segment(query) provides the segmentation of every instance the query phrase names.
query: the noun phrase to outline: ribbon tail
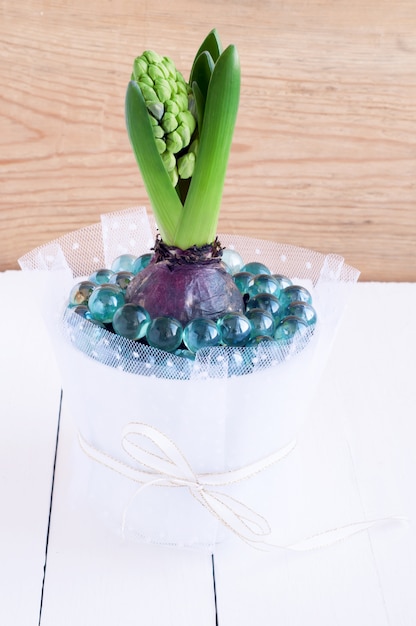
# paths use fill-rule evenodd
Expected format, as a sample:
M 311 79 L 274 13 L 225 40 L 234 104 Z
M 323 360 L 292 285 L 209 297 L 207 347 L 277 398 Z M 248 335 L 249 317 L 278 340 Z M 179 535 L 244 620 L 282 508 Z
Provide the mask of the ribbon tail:
M 159 484 L 164 484 L 166 480 L 162 479 L 157 479 L 141 484 L 135 491 L 125 506 L 122 513 L 121 528 L 121 534 L 123 541 L 125 538 L 125 530 L 127 521 L 127 517 L 130 509 L 137 496 L 147 488 Z
M 390 516 L 390 517 L 354 522 L 347 525 L 324 531 L 287 546 L 286 549 L 302 552 L 328 547 L 347 539 L 353 536 L 382 524 L 395 523 L 408 523 L 408 518 L 397 516 Z
M 266 519 L 240 501 L 224 493 L 209 491 L 202 489 L 190 489 L 192 495 L 197 500 L 223 525 L 240 538 L 248 543 L 260 541 L 264 537 L 270 534 L 271 530 L 269 525 Z

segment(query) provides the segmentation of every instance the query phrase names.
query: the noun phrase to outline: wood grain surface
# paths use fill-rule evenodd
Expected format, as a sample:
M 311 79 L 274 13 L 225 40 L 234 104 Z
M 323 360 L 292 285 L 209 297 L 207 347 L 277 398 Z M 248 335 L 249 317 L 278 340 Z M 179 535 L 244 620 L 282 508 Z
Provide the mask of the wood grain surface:
M 242 67 L 241 103 L 225 189 L 219 231 L 247 234 L 340 254 L 362 271 L 362 280 L 416 281 L 416 3 L 412 0 L 321 0 L 314 2 L 274 0 L 178 0 L 174 3 L 163 0 L 27 0 L 23 2 L 3 0 L 0 5 L 0 270 L 17 267 L 17 258 L 32 248 L 66 232 L 97 221 L 99 213 L 149 204 L 128 140 L 124 124 L 124 95 L 134 57 L 149 47 L 171 56 L 187 78 L 198 44 L 212 27 L 217 27 L 224 44 L 235 43 L 239 49 Z

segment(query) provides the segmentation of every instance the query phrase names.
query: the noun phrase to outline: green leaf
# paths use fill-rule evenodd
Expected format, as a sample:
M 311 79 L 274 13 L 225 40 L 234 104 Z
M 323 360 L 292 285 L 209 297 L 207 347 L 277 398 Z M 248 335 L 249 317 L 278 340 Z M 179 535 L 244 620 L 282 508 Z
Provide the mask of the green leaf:
M 208 87 L 212 74 L 215 64 L 210 53 L 204 50 L 196 59 L 191 73 L 190 82 L 191 86 L 195 82 L 197 83 L 205 98 L 206 98 Z
M 183 209 L 182 204 L 167 172 L 157 147 L 148 111 L 140 88 L 136 82 L 131 80 L 127 88 L 125 103 L 125 115 L 127 130 L 134 154 L 142 176 L 152 207 L 156 222 L 163 240 L 169 245 L 174 245 L 174 235 L 177 230 Z
M 184 206 L 184 210 L 175 235 L 175 244 L 184 249 L 194 245 L 200 246 L 212 242 L 215 238 L 228 160 L 238 111 L 240 88 L 240 65 L 236 47 L 231 45 L 221 55 L 216 62 L 209 85 L 205 107 L 203 125 L 200 137 L 199 148 L 194 171 Z
M 196 65 L 201 54 L 205 52 L 209 53 L 210 57 L 211 57 L 214 65 L 222 53 L 222 47 L 217 30 L 213 29 L 207 36 L 196 53 L 191 71 L 189 83 L 191 86 L 194 79 L 193 75 L 195 70 L 194 69 Z
M 209 52 L 203 51 L 197 58 L 193 69 L 190 83 L 194 93 L 197 108 L 199 131 L 200 133 L 203 123 L 203 117 L 209 84 L 211 79 L 215 64 Z
M 205 107 L 205 98 L 197 83 L 193 82 L 191 86 L 194 98 L 195 106 L 195 111 L 196 117 L 198 124 L 198 128 L 202 128 L 202 124 Z

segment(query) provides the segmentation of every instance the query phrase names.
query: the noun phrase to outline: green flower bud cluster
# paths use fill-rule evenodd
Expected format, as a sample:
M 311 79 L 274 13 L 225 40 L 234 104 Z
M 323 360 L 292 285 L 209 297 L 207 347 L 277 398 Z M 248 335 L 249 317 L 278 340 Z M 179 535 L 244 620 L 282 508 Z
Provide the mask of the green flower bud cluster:
M 179 177 L 185 179 L 191 177 L 193 173 L 198 144 L 196 139 L 190 143 L 196 127 L 196 120 L 190 109 L 190 101 L 193 97 L 191 90 L 185 81 L 181 73 L 177 71 L 172 61 L 167 56 L 163 57 L 152 51 L 146 51 L 134 60 L 132 78 L 139 86 L 146 104 L 152 126 L 157 148 L 174 187 L 177 185 Z

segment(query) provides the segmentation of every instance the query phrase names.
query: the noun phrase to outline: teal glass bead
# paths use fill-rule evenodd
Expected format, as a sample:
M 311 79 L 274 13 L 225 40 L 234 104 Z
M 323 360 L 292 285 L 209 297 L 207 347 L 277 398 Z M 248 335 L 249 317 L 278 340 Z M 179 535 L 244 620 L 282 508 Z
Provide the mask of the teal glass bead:
M 305 321 L 308 325 L 312 325 L 316 323 L 317 317 L 315 309 L 309 304 L 305 302 L 295 301 L 289 304 L 286 309 L 286 314 L 289 315 L 295 316 Z
M 226 314 L 216 322 L 220 335 L 222 343 L 228 346 L 243 346 L 250 337 L 251 330 L 251 326 L 250 322 L 246 316 L 240 313 L 235 312 L 231 312 Z
M 253 274 L 253 275 L 262 274 L 271 274 L 270 269 L 265 265 L 259 262 L 250 262 L 246 264 L 241 268 L 241 271 L 245 272 L 249 272 Z
M 281 291 L 287 287 L 292 285 L 292 280 L 289 278 L 283 275 L 279 274 L 272 274 L 273 277 L 277 282 L 279 286 Z
M 111 266 L 111 270 L 116 273 L 123 271 L 131 272 L 134 265 L 137 257 L 131 254 L 123 254 L 114 259 Z
M 87 354 L 91 354 L 101 342 L 105 331 L 107 330 L 105 324 L 91 318 L 86 317 L 83 313 L 81 309 L 82 305 L 75 308 L 71 308 L 71 312 L 76 312 L 77 314 L 67 318 L 68 323 L 69 337 L 70 341 L 80 350 Z
M 187 349 L 178 349 L 174 351 L 175 356 L 181 356 L 179 357 L 185 358 L 191 361 L 195 361 L 195 353 Z
M 110 279 L 114 272 L 110 269 L 106 269 L 104 268 L 98 270 L 92 274 L 88 279 L 97 285 L 99 285 L 109 283 Z
M 178 349 L 182 342 L 183 330 L 181 323 L 173 317 L 157 317 L 152 320 L 148 326 L 146 332 L 146 338 L 149 345 L 156 348 L 169 352 L 173 352 Z
M 266 294 L 262 293 L 249 299 L 246 305 L 246 310 L 248 311 L 252 309 L 261 309 L 270 313 L 274 318 L 278 317 L 281 308 L 281 304 L 278 297 L 272 294 Z
M 248 293 L 250 297 L 255 296 L 261 293 L 265 293 L 272 294 L 278 296 L 280 292 L 279 286 L 277 282 L 271 275 L 267 274 L 259 274 L 252 277 L 248 284 Z
M 301 286 L 297 285 L 291 285 L 285 288 L 284 288 L 280 295 L 283 305 L 288 306 L 292 302 L 305 302 L 311 305 L 312 301 L 312 297 L 309 291 L 305 288 Z
M 235 273 L 240 272 L 242 267 L 244 263 L 242 258 L 240 254 L 236 251 L 228 248 L 225 248 L 222 252 L 222 260 L 225 264 L 229 272 L 234 275 Z
M 95 326 L 96 326 L 101 329 L 107 330 L 107 326 L 102 322 L 91 317 L 86 318 L 88 321 L 89 322 Z M 102 335 L 100 334 L 99 336 L 101 340 Z
M 132 267 L 131 271 L 132 271 L 134 275 L 138 274 L 139 272 L 147 267 L 152 259 L 153 255 L 152 253 L 147 253 L 137 257 Z
M 94 282 L 90 281 L 81 281 L 72 287 L 69 296 L 69 305 L 71 306 L 86 305 L 93 290 L 96 286 Z
M 134 273 L 127 271 L 119 271 L 110 276 L 109 284 L 113 284 L 117 285 L 124 291 L 126 290 L 129 284 L 134 277 Z
M 85 319 L 91 320 L 93 319 L 91 315 L 91 313 L 88 307 L 89 306 L 82 304 L 84 305 L 79 305 L 72 309 L 73 311 Z
M 113 329 L 115 333 L 129 339 L 136 340 L 145 336 L 147 327 L 151 320 L 149 313 L 143 307 L 134 304 L 128 303 L 117 309 L 114 315 L 112 322 Z
M 253 347 L 257 346 L 262 343 L 265 342 L 274 342 L 275 340 L 273 336 L 267 335 L 258 335 L 253 337 L 247 342 L 246 346 Z
M 116 285 L 110 284 L 104 284 L 96 287 L 93 291 L 88 302 L 88 306 L 92 316 L 96 320 L 104 323 L 108 323 L 112 322 L 114 315 L 118 308 L 119 308 L 125 304 L 124 294 L 121 288 Z
M 217 325 L 213 320 L 202 318 L 197 318 L 192 320 L 185 327 L 183 333 L 183 340 L 187 348 L 193 353 L 202 348 L 215 346 L 220 344 L 221 338 Z
M 248 293 L 248 289 L 249 283 L 254 276 L 254 274 L 247 272 L 239 272 L 233 275 L 233 279 L 241 294 L 245 295 L 244 294 Z
M 305 334 L 308 327 L 306 322 L 300 318 L 293 316 L 285 316 L 280 322 L 277 326 L 274 337 L 277 341 L 288 340 L 292 340 L 296 334 L 300 335 Z
M 272 314 L 267 311 L 257 308 L 247 310 L 246 315 L 247 319 L 249 319 L 251 326 L 250 338 L 267 335 L 273 336 L 275 329 L 275 320 Z

